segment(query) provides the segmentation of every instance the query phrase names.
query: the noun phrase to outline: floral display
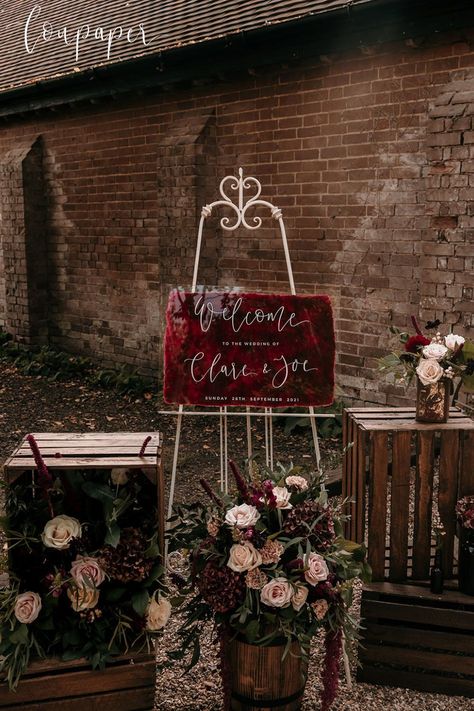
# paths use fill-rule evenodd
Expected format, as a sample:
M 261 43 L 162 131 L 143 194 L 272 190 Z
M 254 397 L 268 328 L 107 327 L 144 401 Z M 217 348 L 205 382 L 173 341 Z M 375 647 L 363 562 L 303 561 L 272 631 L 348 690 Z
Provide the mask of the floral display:
M 9 586 L 0 590 L 0 668 L 5 674 L 11 688 L 15 687 L 32 657 L 56 656 L 64 660 L 87 658 L 94 668 L 101 668 L 115 655 L 146 647 L 167 622 L 171 609 L 162 580 L 163 571 L 158 543 L 157 514 L 151 503 L 156 497 L 155 487 L 140 470 L 121 471 L 109 470 L 60 470 L 50 473 L 44 463 L 34 438 L 30 434 L 29 441 L 38 467 L 33 477 L 27 471 L 8 487 L 6 495 L 6 515 L 2 523 L 9 550 Z
M 456 505 L 456 511 L 457 519 L 460 524 L 462 528 L 469 529 L 474 529 L 474 494 L 469 496 L 465 496 L 459 500 Z
M 191 665 L 197 662 L 200 653 L 199 640 L 203 621 L 214 620 L 220 631 L 222 645 L 238 634 L 248 643 L 259 645 L 283 643 L 287 650 L 294 641 L 299 642 L 303 658 L 307 659 L 312 638 L 321 629 L 326 635 L 323 702 L 323 708 L 328 709 L 335 697 L 343 635 L 347 640 L 357 636 L 357 625 L 349 613 L 354 579 L 359 576 L 367 580 L 371 572 L 365 560 L 364 547 L 344 539 L 342 532 L 342 502 L 336 507 L 329 500 L 320 474 L 303 476 L 301 468 L 278 466 L 276 471 L 252 466 L 252 476 L 244 477 L 231 462 L 237 486 L 237 494 L 218 496 L 204 479 L 200 482 L 211 501 L 178 507 L 172 520 L 171 550 L 184 549 L 189 552 L 189 568 L 187 577 L 181 581 L 184 622 L 179 632 L 183 645 L 172 653 L 172 658 L 182 658 L 191 647 L 194 651 Z M 224 698 L 228 697 L 224 673 Z
M 383 372 L 396 374 L 397 379 L 409 383 L 415 375 L 424 386 L 433 385 L 443 379 L 450 382 L 457 380 L 456 396 L 462 385 L 467 392 L 474 392 L 474 344 L 460 335 L 449 333 L 444 335 L 437 329 L 441 326 L 439 321 L 429 322 L 425 325 L 425 330 L 434 332 L 429 336 L 423 334 L 416 318 L 411 318 L 415 334 L 411 335 L 394 327 L 390 329 L 393 334 L 397 336 L 402 348 L 393 352 L 379 360 L 380 368 Z

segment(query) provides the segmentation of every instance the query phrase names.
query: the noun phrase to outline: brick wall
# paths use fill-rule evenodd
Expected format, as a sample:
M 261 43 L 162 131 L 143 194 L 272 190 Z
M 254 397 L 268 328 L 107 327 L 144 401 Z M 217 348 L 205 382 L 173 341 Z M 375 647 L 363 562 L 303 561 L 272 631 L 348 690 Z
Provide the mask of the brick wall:
M 27 141 L 21 142 L 5 154 L 0 163 L 0 239 L 2 247 L 2 311 L 4 324 L 10 333 L 19 341 L 33 345 L 48 343 L 48 274 L 46 225 L 47 211 L 44 181 L 42 142 L 35 139 L 31 144 Z
M 0 154 L 40 133 L 44 143 L 49 228 L 50 338 L 54 343 L 110 361 L 127 362 L 156 373 L 164 304 L 163 294 L 170 283 L 189 284 L 199 206 L 217 197 L 217 180 L 242 165 L 246 173 L 258 177 L 264 188 L 262 196 L 282 208 L 299 291 L 331 293 L 336 311 L 339 384 L 354 401 L 402 404 L 404 391 L 379 381 L 374 362 L 387 343 L 387 325 L 407 326 L 407 316 L 422 309 L 422 316 L 453 314 L 448 320 L 472 337 L 472 239 L 470 206 L 472 146 L 470 136 L 471 99 L 465 98 L 461 124 L 456 124 L 458 101 L 449 87 L 469 80 L 468 70 L 474 66 L 474 53 L 469 42 L 448 33 L 422 43 L 392 43 L 294 63 L 290 68 L 275 67 L 211 84 L 67 110 L 15 122 L 0 129 Z M 286 291 L 286 270 L 277 227 L 268 219 L 264 231 L 223 233 L 214 214 L 205 233 L 210 239 L 201 280 Z

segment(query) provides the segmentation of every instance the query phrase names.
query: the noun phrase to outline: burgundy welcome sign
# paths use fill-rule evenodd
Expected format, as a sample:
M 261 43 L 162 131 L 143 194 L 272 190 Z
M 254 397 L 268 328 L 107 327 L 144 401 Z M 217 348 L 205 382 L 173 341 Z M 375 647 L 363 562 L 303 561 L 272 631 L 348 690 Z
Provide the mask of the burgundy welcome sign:
M 333 400 L 335 343 L 331 304 L 328 296 L 304 296 L 214 291 L 193 293 L 173 289 L 170 295 L 167 313 L 167 327 L 165 339 L 165 366 L 164 395 L 166 403 L 224 406 L 241 405 L 274 407 L 330 405 Z

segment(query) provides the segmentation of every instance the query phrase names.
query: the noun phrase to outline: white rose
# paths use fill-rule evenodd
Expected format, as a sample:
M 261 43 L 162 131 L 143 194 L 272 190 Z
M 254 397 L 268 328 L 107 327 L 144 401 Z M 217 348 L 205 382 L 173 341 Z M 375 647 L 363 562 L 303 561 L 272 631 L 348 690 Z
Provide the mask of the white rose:
M 75 518 L 69 517 L 65 515 L 59 515 L 47 522 L 41 537 L 43 542 L 46 547 L 55 548 L 61 550 L 68 549 L 72 539 L 81 537 L 81 523 Z
M 105 574 L 97 560 L 91 557 L 86 557 L 78 555 L 73 563 L 72 563 L 70 572 L 71 576 L 78 587 L 98 587 L 105 579 Z
M 292 587 L 286 578 L 278 577 L 269 581 L 262 589 L 260 595 L 261 601 L 265 604 L 271 607 L 281 608 L 289 606 L 293 593 Z
M 423 385 L 429 385 L 434 384 L 440 380 L 444 373 L 443 369 L 435 359 L 420 359 L 419 366 L 416 368 L 416 372 Z
M 170 617 L 171 611 L 171 604 L 164 596 L 157 600 L 153 597 L 150 601 L 147 609 L 146 616 L 147 621 L 146 626 L 149 631 L 156 631 L 163 628 L 167 623 Z
M 305 565 L 307 568 L 304 575 L 307 582 L 313 586 L 317 585 L 319 582 L 327 580 L 329 573 L 328 567 L 323 557 L 317 553 L 311 552 L 305 559 Z
M 291 503 L 289 502 L 291 494 L 286 487 L 281 487 L 275 486 L 277 487 L 273 487 L 273 493 L 276 499 L 276 508 L 283 509 L 289 509 L 293 508 Z
M 36 620 L 42 608 L 42 601 L 38 593 L 28 591 L 20 594 L 17 596 L 14 608 L 14 613 L 16 618 L 20 623 L 29 624 Z
M 75 612 L 81 612 L 93 608 L 97 605 L 99 598 L 99 592 L 96 588 L 88 587 L 74 587 L 68 587 L 67 594 L 71 602 L 71 606 Z
M 114 485 L 125 485 L 129 479 L 126 468 L 113 468 L 111 471 L 111 480 Z
M 444 345 L 437 343 L 432 342 L 428 345 L 423 347 L 422 351 L 423 355 L 426 359 L 433 359 L 437 361 L 441 360 L 446 354 L 448 350 Z
M 447 348 L 454 351 L 458 347 L 465 343 L 465 338 L 461 336 L 450 333 L 445 338 L 445 344 Z
M 285 478 L 285 482 L 289 487 L 293 487 L 299 491 L 306 491 L 308 488 L 308 482 L 304 477 L 300 476 L 289 476 Z
M 233 507 L 226 512 L 225 520 L 228 525 L 232 527 L 236 526 L 239 528 L 246 528 L 255 525 L 256 521 L 261 517 L 256 507 L 246 504 L 242 504 Z
M 245 542 L 233 545 L 230 550 L 227 566 L 236 572 L 241 573 L 255 568 L 262 564 L 262 557 L 259 551 L 255 549 L 252 543 L 246 540 Z
M 296 611 L 300 611 L 303 606 L 306 602 L 307 597 L 309 591 L 307 587 L 301 583 L 296 583 L 293 594 L 291 599 L 291 603 L 293 607 Z

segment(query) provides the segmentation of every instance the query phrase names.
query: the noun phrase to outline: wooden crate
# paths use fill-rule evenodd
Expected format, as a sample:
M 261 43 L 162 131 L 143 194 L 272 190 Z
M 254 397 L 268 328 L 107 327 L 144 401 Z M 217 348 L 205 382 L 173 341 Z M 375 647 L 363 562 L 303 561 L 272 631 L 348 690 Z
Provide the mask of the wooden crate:
M 0 709 L 16 711 L 84 711 L 85 708 L 99 711 L 149 711 L 154 708 L 155 686 L 155 670 L 156 664 L 154 655 L 141 653 L 136 655 L 127 655 L 116 659 L 103 670 L 92 670 L 87 662 L 81 660 L 68 662 L 52 659 L 32 662 L 27 672 L 22 678 L 15 692 L 10 692 L 4 683 L 0 685 Z
M 363 628 L 359 657 L 362 667 L 358 672 L 358 681 L 444 694 L 474 697 L 474 598 L 459 593 L 454 583 L 443 595 L 432 595 L 427 586 L 384 583 L 375 583 L 364 587 L 362 596 L 361 611 Z
M 67 469 L 111 469 L 115 468 L 140 469 L 156 487 L 160 551 L 164 551 L 164 483 L 161 459 L 161 437 L 159 433 L 131 433 L 127 432 L 101 433 L 33 433 L 46 465 L 50 470 Z M 7 484 L 13 482 L 17 477 L 35 469 L 35 462 L 29 445 L 25 437 L 4 464 L 5 479 Z M 139 456 L 143 443 L 147 437 L 151 437 L 146 447 L 144 456 Z
M 395 583 L 411 577 L 416 581 L 428 578 L 432 550 L 431 529 L 435 466 L 439 466 L 438 509 L 446 532 L 443 549 L 445 576 L 453 576 L 455 541 L 455 524 L 454 507 L 459 496 L 474 492 L 474 421 L 457 409 L 451 409 L 449 421 L 445 424 L 428 424 L 415 422 L 415 408 L 357 408 L 344 411 L 343 424 L 343 436 L 344 446 L 352 445 L 346 451 L 343 464 L 343 495 L 352 499 L 349 512 L 351 516 L 346 528 L 346 537 L 368 544 L 368 557 L 375 581 L 389 579 Z M 409 548 L 410 486 L 414 488 L 415 509 L 413 513 L 414 525 L 411 552 Z M 368 506 L 366 500 L 366 485 L 368 479 Z M 390 550 L 387 561 L 386 548 Z
M 10 692 L 5 682 L 0 683 L 0 708 L 28 711 L 83 711 L 84 707 L 106 711 L 139 711 L 153 708 L 156 670 L 155 655 L 142 654 L 118 657 L 103 670 L 94 671 L 85 660 L 68 662 L 52 659 L 32 661 L 16 692 Z M 161 458 L 161 438 L 159 433 L 113 433 L 33 433 L 46 465 L 50 470 L 93 469 L 105 469 L 122 468 L 140 470 L 156 487 L 160 551 L 164 551 L 164 485 Z M 4 464 L 5 479 L 7 484 L 14 482 L 19 476 L 28 476 L 35 468 L 35 463 L 26 437 Z M 147 445 L 144 456 L 139 456 L 143 443 L 148 436 L 152 437 Z

